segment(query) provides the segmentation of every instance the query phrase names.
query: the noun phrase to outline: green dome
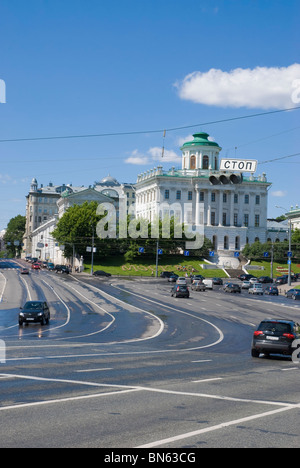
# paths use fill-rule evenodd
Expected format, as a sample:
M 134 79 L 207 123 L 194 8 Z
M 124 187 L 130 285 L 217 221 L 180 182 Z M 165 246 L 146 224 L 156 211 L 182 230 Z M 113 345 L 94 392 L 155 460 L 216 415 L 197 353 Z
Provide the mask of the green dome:
M 206 132 L 203 132 L 199 133 L 193 134 L 194 140 L 189 142 L 184 143 L 182 147 L 181 146 L 181 150 L 189 146 L 204 146 L 219 147 L 218 143 L 208 140 L 209 134 L 205 133 Z

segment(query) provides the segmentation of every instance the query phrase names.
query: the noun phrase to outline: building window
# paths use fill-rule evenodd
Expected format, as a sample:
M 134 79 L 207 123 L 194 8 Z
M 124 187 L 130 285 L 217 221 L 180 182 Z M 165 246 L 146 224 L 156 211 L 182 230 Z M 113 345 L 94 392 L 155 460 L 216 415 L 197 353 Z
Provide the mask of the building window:
M 249 223 L 249 216 L 248 214 L 244 214 L 244 226 L 247 227 L 248 227 Z
M 255 200 L 255 204 L 258 205 L 260 204 L 260 196 L 258 195 L 256 195 Z
M 226 214 L 227 213 L 223 212 L 222 219 L 222 225 L 225 226 L 226 226 Z
M 193 195 L 192 191 L 188 191 L 188 200 L 191 201 L 192 199 L 192 193 Z
M 260 216 L 259 215 L 255 215 L 255 227 L 259 227 L 260 223 Z
M 199 201 L 202 202 L 204 201 L 204 192 L 202 191 L 200 191 L 199 196 Z
M 215 202 L 216 198 L 216 196 L 215 192 L 212 192 L 211 195 L 211 202 Z
M 204 157 L 203 155 L 203 162 L 202 169 L 209 169 L 209 158 L 206 154 Z
M 214 226 L 215 226 L 215 212 L 211 212 L 211 225 Z
M 227 194 L 225 193 L 223 193 L 223 203 L 226 203 L 227 201 Z
M 196 157 L 194 154 L 192 157 L 191 155 L 190 162 L 190 168 L 191 170 L 195 170 L 196 168 Z
M 177 190 L 176 194 L 176 198 L 177 200 L 181 200 L 181 191 L 179 190 Z
M 224 250 L 228 250 L 229 248 L 229 243 L 228 236 L 224 236 Z
M 234 213 L 234 226 L 237 227 L 238 225 L 238 214 L 236 213 Z
M 247 193 L 245 196 L 244 202 L 245 204 L 249 204 L 249 196 Z
M 169 199 L 169 190 L 165 190 L 165 199 Z
M 234 203 L 237 204 L 238 202 L 238 194 L 234 194 Z
M 235 250 L 240 250 L 240 238 L 241 237 L 237 236 L 235 238 Z

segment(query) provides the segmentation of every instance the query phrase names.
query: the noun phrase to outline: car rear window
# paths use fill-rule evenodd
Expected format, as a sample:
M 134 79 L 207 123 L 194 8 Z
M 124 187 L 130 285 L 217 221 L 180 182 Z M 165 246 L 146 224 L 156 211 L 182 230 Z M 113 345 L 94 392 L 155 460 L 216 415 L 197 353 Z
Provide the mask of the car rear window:
M 269 331 L 281 333 L 290 333 L 291 331 L 291 325 L 287 323 L 275 322 L 262 322 L 259 327 L 258 330 L 261 331 Z

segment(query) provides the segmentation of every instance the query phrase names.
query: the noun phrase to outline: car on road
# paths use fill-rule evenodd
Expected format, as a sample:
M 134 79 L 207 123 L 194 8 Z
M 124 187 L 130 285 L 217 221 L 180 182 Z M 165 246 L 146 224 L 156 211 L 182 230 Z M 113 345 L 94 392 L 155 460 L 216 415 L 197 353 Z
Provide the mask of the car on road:
M 111 274 L 106 272 L 102 270 L 97 270 L 93 272 L 93 276 L 95 276 L 100 277 L 98 276 L 106 277 L 110 277 L 111 275 Z
M 252 286 L 251 285 L 250 281 L 244 280 L 241 286 L 242 289 L 248 289 Z
M 223 279 L 219 277 L 214 277 L 213 279 L 212 277 L 213 284 L 216 285 L 223 285 Z
M 281 277 L 277 277 L 275 280 L 275 284 L 287 284 L 288 280 L 289 279 L 285 276 L 279 276 Z
M 242 273 L 244 274 L 239 275 L 238 278 L 239 279 L 242 281 L 246 281 L 245 280 L 249 281 L 251 277 L 252 278 L 255 276 L 251 274 Z
M 271 277 L 266 276 L 262 276 L 258 278 L 258 282 L 266 284 L 269 283 L 273 283 L 273 279 L 269 278 Z
M 190 293 L 188 288 L 187 285 L 177 284 L 172 288 L 171 292 L 171 296 L 174 297 L 175 295 L 176 299 L 178 297 L 184 297 L 189 298 Z
M 295 300 L 300 299 L 300 289 L 291 289 L 285 292 L 285 297 L 294 299 Z
M 181 285 L 186 285 L 187 283 L 187 279 L 184 277 L 178 277 L 176 281 L 176 284 Z
M 253 294 L 262 295 L 264 294 L 264 291 L 262 287 L 261 283 L 256 283 L 252 284 L 248 291 L 249 294 Z
M 176 282 L 179 276 L 176 274 L 171 275 L 168 279 L 168 282 Z
M 277 287 L 275 286 L 270 286 L 265 289 L 265 294 L 268 295 L 274 295 L 278 296 L 279 292 Z
M 32 269 L 36 270 L 40 270 L 40 264 L 38 263 L 33 263 L 31 267 Z
M 236 293 L 241 293 L 241 287 L 237 284 L 233 283 L 229 283 L 225 286 L 224 290 L 225 292 Z
M 65 265 L 56 265 L 55 268 L 56 273 L 62 273 L 60 274 L 66 273 L 64 274 L 69 274 L 70 272 L 69 268 Z
M 195 291 L 206 291 L 206 285 L 201 281 L 203 280 L 194 280 L 191 286 L 191 289 Z
M 40 322 L 42 325 L 49 324 L 50 318 L 50 310 L 47 302 L 41 301 L 27 301 L 19 313 L 19 326 L 21 326 L 25 323 L 29 323 Z
M 204 280 L 205 278 L 203 275 L 199 274 L 195 275 L 192 275 L 191 277 L 191 281 L 196 280 Z
M 170 276 L 171 276 L 175 273 L 168 271 L 163 271 L 162 273 L 161 271 L 160 277 L 163 278 L 170 278 Z
M 266 355 L 273 354 L 280 354 L 291 355 L 297 347 L 295 340 L 299 340 L 300 336 L 300 325 L 292 320 L 272 319 L 264 319 L 255 331 L 253 336 L 251 350 L 252 357 L 258 358 L 261 352 Z
M 48 271 L 54 271 L 55 270 L 55 266 L 54 263 L 48 263 L 47 266 Z
M 29 274 L 29 269 L 27 268 L 21 268 L 20 270 L 20 274 Z
M 253 284 L 258 283 L 258 279 L 255 277 L 253 277 L 249 279 L 250 284 Z

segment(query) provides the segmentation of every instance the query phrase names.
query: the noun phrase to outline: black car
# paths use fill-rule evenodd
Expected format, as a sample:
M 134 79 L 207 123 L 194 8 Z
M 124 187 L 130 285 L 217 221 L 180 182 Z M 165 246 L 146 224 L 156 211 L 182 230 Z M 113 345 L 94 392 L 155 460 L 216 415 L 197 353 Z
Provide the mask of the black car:
M 288 279 L 287 276 L 279 276 L 281 277 L 277 277 L 275 281 L 275 284 L 286 284 L 288 283 Z
M 62 273 L 62 274 L 64 273 L 69 274 L 70 272 L 69 268 L 67 266 L 63 265 L 56 265 L 55 268 L 56 273 Z
M 251 352 L 252 357 L 258 358 L 261 352 L 266 355 L 273 354 L 280 354 L 291 355 L 297 347 L 294 341 L 300 339 L 300 325 L 292 320 L 270 319 L 265 319 L 260 324 L 253 336 Z
M 168 282 L 176 282 L 179 276 L 175 274 L 173 274 L 168 278 Z
M 268 295 L 274 295 L 278 296 L 279 292 L 277 287 L 275 286 L 270 286 L 265 289 L 265 294 Z
M 240 279 L 242 281 L 248 281 L 252 278 L 254 278 L 254 275 L 250 274 L 246 274 L 244 273 L 240 275 L 239 274 L 238 279 Z
M 30 301 L 26 302 L 23 308 L 20 308 L 21 310 L 19 314 L 19 326 L 21 326 L 25 323 L 33 323 L 40 322 L 42 325 L 49 324 L 50 316 L 50 311 L 49 307 L 47 303 L 43 301 Z
M 233 283 L 229 283 L 223 288 L 225 292 L 236 293 L 241 293 L 241 287 L 237 284 Z
M 96 276 L 110 277 L 111 275 L 111 274 L 106 272 L 102 270 L 95 270 L 97 271 L 93 272 L 93 275 Z
M 176 285 L 172 288 L 171 293 L 172 298 L 174 295 L 176 298 L 179 297 L 185 297 L 189 298 L 189 290 L 187 286 L 185 285 Z
M 216 285 L 223 285 L 223 281 L 222 278 L 217 277 L 213 277 L 215 278 L 212 278 L 213 284 Z
M 266 276 L 262 276 L 258 278 L 258 282 L 263 283 L 273 283 L 273 281 L 270 277 Z
M 161 271 L 160 277 L 163 278 L 169 278 L 175 273 L 167 271 L 163 271 L 162 273 Z
M 291 289 L 285 292 L 285 297 L 295 299 L 293 300 L 300 299 L 300 289 Z

